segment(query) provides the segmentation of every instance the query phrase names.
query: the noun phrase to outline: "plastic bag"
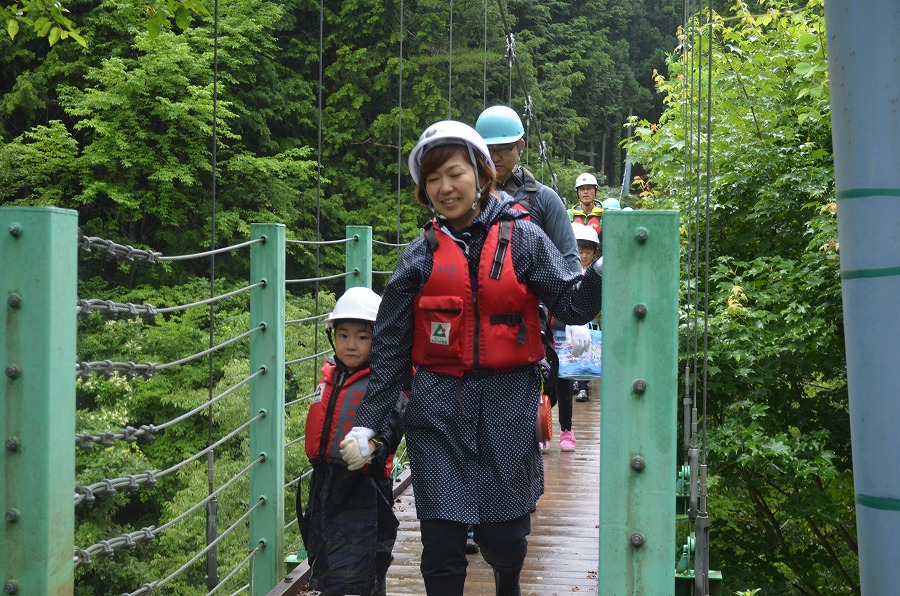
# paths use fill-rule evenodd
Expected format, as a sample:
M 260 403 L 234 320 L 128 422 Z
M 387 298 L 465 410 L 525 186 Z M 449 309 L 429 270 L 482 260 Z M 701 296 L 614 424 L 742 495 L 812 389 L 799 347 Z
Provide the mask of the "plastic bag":
M 579 357 L 572 356 L 571 346 L 566 340 L 564 330 L 554 330 L 554 347 L 559 359 L 559 377 L 577 380 L 588 380 L 601 378 L 601 359 L 602 331 L 590 327 L 591 347 Z

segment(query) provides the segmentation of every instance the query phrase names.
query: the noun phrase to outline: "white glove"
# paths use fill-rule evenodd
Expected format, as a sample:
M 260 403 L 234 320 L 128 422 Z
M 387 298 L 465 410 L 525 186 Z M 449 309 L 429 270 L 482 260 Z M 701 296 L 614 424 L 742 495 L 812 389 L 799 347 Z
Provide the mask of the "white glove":
M 374 430 L 364 427 L 352 427 L 340 444 L 340 450 L 342 459 L 348 464 L 348 469 L 352 471 L 360 469 L 371 461 L 372 454 L 369 445 L 369 441 L 375 434 Z
M 578 357 L 588 350 L 591 344 L 590 334 L 586 325 L 575 326 L 573 325 L 567 325 L 565 329 L 566 333 L 566 340 L 572 347 L 571 352 L 573 356 Z

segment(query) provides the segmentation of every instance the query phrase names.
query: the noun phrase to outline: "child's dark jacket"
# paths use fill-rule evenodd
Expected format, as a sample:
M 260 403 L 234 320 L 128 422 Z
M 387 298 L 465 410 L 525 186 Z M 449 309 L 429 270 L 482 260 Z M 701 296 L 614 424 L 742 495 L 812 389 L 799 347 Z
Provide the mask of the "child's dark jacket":
M 400 418 L 407 398 L 401 394 L 391 417 L 391 425 L 387 434 L 374 437 L 381 444 L 374 452 L 372 462 L 361 471 L 349 471 L 340 456 L 338 444 L 354 424 L 356 407 L 364 395 L 369 375 L 368 367 L 349 375 L 340 362 L 331 357 L 322 368 L 323 377 L 307 416 L 305 449 L 313 467 L 305 513 L 301 509 L 298 489 L 298 519 L 311 570 L 310 585 L 317 590 L 330 593 L 353 594 L 370 594 L 386 572 L 397 532 L 398 522 L 392 510 L 393 498 L 391 473 L 394 453 L 403 436 Z

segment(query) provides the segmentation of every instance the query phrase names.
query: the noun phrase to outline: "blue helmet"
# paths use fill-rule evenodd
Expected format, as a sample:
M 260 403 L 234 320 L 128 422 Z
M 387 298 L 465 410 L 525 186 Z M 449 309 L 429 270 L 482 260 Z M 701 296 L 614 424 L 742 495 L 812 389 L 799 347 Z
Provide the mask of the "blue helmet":
M 485 109 L 479 116 L 476 122 L 475 129 L 483 138 L 488 145 L 506 144 L 520 140 L 524 135 L 525 131 L 519 115 L 512 108 L 502 105 L 497 105 Z
M 602 205 L 604 209 L 617 210 L 621 209 L 620 202 L 615 198 L 609 198 L 602 201 Z

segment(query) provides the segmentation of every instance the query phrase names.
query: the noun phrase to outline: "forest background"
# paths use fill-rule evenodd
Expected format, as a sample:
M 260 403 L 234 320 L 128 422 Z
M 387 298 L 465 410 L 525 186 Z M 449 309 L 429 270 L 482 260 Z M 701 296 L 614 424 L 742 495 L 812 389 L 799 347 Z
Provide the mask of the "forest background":
M 251 222 L 284 222 L 290 239 L 343 239 L 347 224 L 370 225 L 377 240 L 403 242 L 414 236 L 428 214 L 414 204 L 405 158 L 424 126 L 448 116 L 472 123 L 485 106 L 506 102 L 522 114 L 530 97 L 527 164 L 544 183 L 556 185 L 569 205 L 575 202 L 574 179 L 582 170 L 597 173 L 606 195 L 619 197 L 625 151 L 641 177 L 627 181 L 624 202 L 638 208 L 679 208 L 683 213 L 685 279 L 682 338 L 688 346 L 702 324 L 703 280 L 708 273 L 707 431 L 713 568 L 723 571 L 727 591 L 812 594 L 859 594 L 846 380 L 844 361 L 823 3 L 774 0 L 714 2 L 712 48 L 698 3 L 675 0 L 628 0 L 453 2 L 438 0 L 404 2 L 395 1 L 347 0 L 320 3 L 301 1 L 223 0 L 217 4 L 189 2 L 72 1 L 42 15 L 38 1 L 21 0 L 0 10 L 8 35 L 0 36 L 0 205 L 48 205 L 77 209 L 83 233 L 172 255 L 196 253 L 210 246 L 214 192 L 216 247 L 246 241 Z M 246 352 L 227 350 L 209 366 L 192 367 L 152 382 L 100 377 L 78 383 L 79 433 L 176 416 L 206 399 L 207 385 L 227 386 L 247 370 Z M 79 358 L 171 361 L 207 344 L 208 312 L 159 317 L 153 326 L 93 316 L 79 322 Z M 205 298 L 211 286 L 208 261 L 150 268 L 85 257 L 79 265 L 79 295 L 170 306 Z M 205 446 L 208 435 L 245 418 L 246 393 L 236 392 L 211 421 L 201 419 L 167 433 L 165 441 L 78 452 L 78 478 L 84 482 L 166 465 Z M 146 526 L 203 497 L 207 475 L 194 471 L 151 493 L 121 494 L 79 514 L 76 544 L 86 544 Z M 145 555 L 97 562 L 78 571 L 78 594 L 122 593 L 186 559 L 203 531 L 201 519 L 147 547 Z M 344 269 L 343 250 L 289 246 L 289 278 L 307 278 Z M 313 293 L 291 292 L 288 318 L 328 311 L 340 282 Z M 248 278 L 248 258 L 230 255 L 214 262 L 217 290 L 239 288 Z M 214 314 L 217 335 L 247 330 L 246 299 L 225 302 Z M 246 444 L 217 451 L 217 473 L 225 474 L 246 464 Z M 314 326 L 289 331 L 289 351 L 327 341 Z M 287 390 L 300 396 L 317 382 L 310 367 L 292 373 Z M 694 238 L 710 223 L 710 261 L 697 259 Z M 396 251 L 373 255 L 375 270 L 391 270 Z M 247 552 L 238 539 L 233 549 L 220 548 L 224 566 Z M 288 433 L 302 434 L 302 414 L 289 416 Z M 514 58 L 507 53 L 507 30 L 515 35 Z M 238 496 L 221 507 L 243 507 Z M 184 584 L 198 585 L 199 569 Z

